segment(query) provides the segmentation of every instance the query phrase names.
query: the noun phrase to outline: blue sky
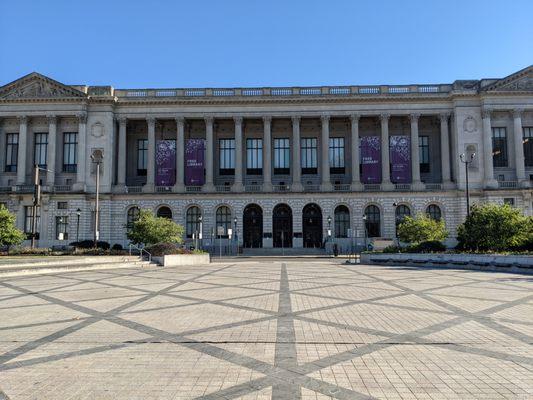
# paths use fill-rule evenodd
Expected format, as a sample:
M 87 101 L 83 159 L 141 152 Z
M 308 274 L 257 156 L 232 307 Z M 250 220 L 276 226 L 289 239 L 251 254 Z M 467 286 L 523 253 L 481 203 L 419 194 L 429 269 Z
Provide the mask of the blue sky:
M 36 71 L 68 84 L 111 85 L 117 88 L 142 87 L 206 87 L 371 84 L 445 83 L 458 79 L 503 77 L 533 63 L 533 0 L 492 1 L 462 0 L 387 0 L 322 0 L 217 0 L 172 1 L 154 0 L 119 0 L 55 1 L 0 0 L 0 86 L 32 71 Z

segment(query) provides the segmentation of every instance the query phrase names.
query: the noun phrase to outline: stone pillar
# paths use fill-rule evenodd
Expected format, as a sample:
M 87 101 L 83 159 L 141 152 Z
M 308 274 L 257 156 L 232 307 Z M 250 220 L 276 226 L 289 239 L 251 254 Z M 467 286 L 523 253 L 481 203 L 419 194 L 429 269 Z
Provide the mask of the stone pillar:
M 146 184 L 143 189 L 143 191 L 148 192 L 153 192 L 155 189 L 155 132 L 155 125 L 156 119 L 152 117 L 147 118 L 148 134 L 148 143 L 147 150 L 148 154 L 147 171 L 147 175 Z
M 381 136 L 382 138 L 381 143 L 382 173 L 382 182 L 381 184 L 382 190 L 392 190 L 393 186 L 390 179 L 390 152 L 389 145 L 390 147 L 389 134 L 389 123 L 390 115 L 385 113 L 380 115 L 381 127 Z
M 411 128 L 411 159 L 412 181 L 412 188 L 415 190 L 420 190 L 424 188 L 421 182 L 420 173 L 419 145 L 419 138 L 418 123 L 420 114 L 414 113 L 409 116 Z
M 84 191 L 85 189 L 86 172 L 87 168 L 86 163 L 86 133 L 87 113 L 83 112 L 77 115 L 78 119 L 78 136 L 77 151 L 76 182 L 73 189 L 80 191 Z
M 215 189 L 213 175 L 213 166 L 214 148 L 213 125 L 214 121 L 213 117 L 205 117 L 206 133 L 206 181 L 202 191 L 213 192 Z
M 445 113 L 440 115 L 440 138 L 441 160 L 441 168 L 442 180 L 443 188 L 448 189 L 452 187 L 450 166 L 451 166 L 450 156 L 449 135 L 449 130 L 448 121 L 451 114 Z
M 292 145 L 293 152 L 292 156 L 292 191 L 301 192 L 303 188 L 301 181 L 301 160 L 300 151 L 301 147 L 300 132 L 300 116 L 292 116 L 292 126 L 293 130 Z
M 272 142 L 271 133 L 271 117 L 266 115 L 263 119 L 263 126 L 264 130 L 263 135 L 263 191 L 268 192 L 272 191 L 272 183 L 271 176 L 272 172 L 271 155 Z
M 523 109 L 514 109 L 513 112 L 513 118 L 514 122 L 513 126 L 514 136 L 515 158 L 516 168 L 516 176 L 519 186 L 524 187 L 528 187 L 530 182 L 526 181 L 525 166 L 525 161 L 523 141 L 523 136 L 522 117 Z
M 118 162 L 117 164 L 118 168 L 117 181 L 117 185 L 121 187 L 126 187 L 127 155 L 127 118 L 123 117 L 118 118 L 119 126 L 118 151 Z
M 485 109 L 482 112 L 483 138 L 483 153 L 484 175 L 484 186 L 487 188 L 498 188 L 498 183 L 494 177 L 493 164 L 492 130 L 491 123 L 491 110 Z
M 236 192 L 240 192 L 244 191 L 243 180 L 243 142 L 242 121 L 243 121 L 242 117 L 234 117 L 235 129 L 235 170 L 234 183 L 232 187 L 232 191 Z
M 184 192 L 185 188 L 184 181 L 184 161 L 185 139 L 185 119 L 182 117 L 176 117 L 176 124 L 177 128 L 176 137 L 176 180 L 174 188 L 174 192 Z
M 28 116 L 20 116 L 19 119 L 19 132 L 18 145 L 17 168 L 17 185 L 24 185 L 26 182 L 26 165 L 27 143 L 27 136 Z
M 46 174 L 47 178 L 46 183 L 51 189 L 55 184 L 56 158 L 57 131 L 57 117 L 54 115 L 47 115 L 48 125 L 48 134 L 47 163 L 47 170 Z
M 329 125 L 330 115 L 322 115 L 321 120 L 322 129 L 321 136 L 321 191 L 331 191 L 333 188 L 331 182 L 330 176 L 329 153 Z
M 351 191 L 358 191 L 362 190 L 362 185 L 360 181 L 360 154 L 359 141 L 360 143 L 359 134 L 359 123 L 360 115 L 355 114 L 350 116 L 351 124 L 351 149 L 351 170 L 352 178 Z

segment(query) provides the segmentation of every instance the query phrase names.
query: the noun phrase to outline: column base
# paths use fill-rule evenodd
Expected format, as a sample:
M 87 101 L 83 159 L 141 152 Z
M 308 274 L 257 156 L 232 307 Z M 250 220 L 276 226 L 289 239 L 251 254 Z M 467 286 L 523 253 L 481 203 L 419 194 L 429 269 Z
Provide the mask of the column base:
M 266 182 L 268 183 L 263 183 L 263 192 L 272 192 L 273 188 L 273 186 L 271 182 Z
M 382 182 L 381 185 L 381 190 L 386 191 L 393 191 L 394 189 L 394 184 L 393 184 L 389 181 L 387 182 Z
M 185 185 L 181 183 L 179 184 L 175 184 L 173 187 L 173 192 L 177 193 L 181 193 L 185 192 Z
M 411 189 L 417 191 L 421 191 L 425 189 L 425 184 L 420 181 L 416 181 L 411 184 Z
M 205 192 L 210 193 L 215 192 L 215 187 L 213 183 L 205 183 L 202 188 L 202 192 Z
M 296 192 L 302 192 L 303 190 L 303 184 L 302 186 L 301 182 L 293 182 L 291 186 L 291 191 Z
M 145 193 L 153 193 L 155 190 L 155 185 L 153 184 L 145 184 L 142 188 L 142 192 Z
M 531 182 L 530 180 L 522 179 L 524 180 L 519 180 L 518 186 L 521 188 L 531 188 Z
M 362 191 L 364 187 L 362 183 L 360 182 L 352 182 L 351 187 L 350 185 L 351 191 Z
M 78 183 L 74 183 L 72 187 L 73 191 L 84 191 L 86 190 L 86 186 L 85 183 L 79 182 L 81 183 L 76 182 Z M 125 189 L 125 186 L 124 187 Z
M 490 189 L 496 189 L 499 187 L 498 183 L 499 182 L 495 179 L 484 180 L 484 187 Z
M 442 183 L 442 188 L 446 190 L 450 190 L 455 188 L 455 184 L 454 183 L 450 181 L 447 181 Z
M 322 182 L 320 187 L 322 192 L 329 192 L 333 191 L 333 186 L 331 182 Z
M 244 186 L 243 184 L 239 182 L 240 183 L 234 183 L 231 188 L 231 191 L 234 192 L 244 192 Z

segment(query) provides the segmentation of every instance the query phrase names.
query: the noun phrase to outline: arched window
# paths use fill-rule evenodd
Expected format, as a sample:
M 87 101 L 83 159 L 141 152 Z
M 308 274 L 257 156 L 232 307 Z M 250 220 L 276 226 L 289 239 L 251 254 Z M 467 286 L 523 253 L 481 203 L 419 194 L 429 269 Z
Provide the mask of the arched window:
M 396 207 L 395 216 L 396 234 L 397 236 L 397 230 L 399 225 L 405 218 L 406 217 L 411 215 L 411 212 L 408 206 L 404 205 L 399 205 Z
M 222 206 L 217 209 L 216 214 L 216 232 L 218 237 L 218 227 L 223 227 L 224 234 L 220 236 L 227 239 L 228 237 L 228 231 L 231 227 L 231 212 L 228 206 Z
M 428 206 L 426 210 L 426 213 L 430 218 L 434 220 L 439 221 L 441 220 L 442 215 L 440 207 L 434 204 L 432 204 Z
M 161 206 L 157 211 L 157 217 L 160 217 L 168 219 L 172 219 L 172 212 L 170 208 L 165 206 Z
M 192 238 L 194 234 L 200 233 L 201 225 L 200 227 L 201 216 L 201 212 L 198 206 L 192 206 L 187 209 L 186 216 L 186 238 Z
M 130 208 L 129 208 L 127 212 L 127 222 L 126 227 L 129 232 L 133 227 L 133 223 L 139 219 L 140 211 L 139 207 L 134 206 Z
M 378 207 L 374 205 L 370 205 L 366 207 L 364 214 L 366 218 L 365 222 L 367 237 L 381 237 L 380 228 L 380 211 Z
M 348 237 L 348 230 L 350 227 L 350 216 L 349 209 L 344 205 L 340 205 L 335 208 L 334 214 L 335 232 L 335 237 L 340 238 L 344 238 Z

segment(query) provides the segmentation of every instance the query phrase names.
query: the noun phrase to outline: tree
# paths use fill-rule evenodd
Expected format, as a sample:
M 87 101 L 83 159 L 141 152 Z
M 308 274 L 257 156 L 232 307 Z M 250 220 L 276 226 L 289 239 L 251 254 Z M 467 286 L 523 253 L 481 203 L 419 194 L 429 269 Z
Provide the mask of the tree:
M 463 224 L 459 225 L 458 230 L 458 239 L 459 243 L 458 247 L 469 250 L 496 251 L 508 250 L 521 247 L 530 240 L 533 233 L 533 224 L 530 218 L 524 216 L 521 211 L 506 204 L 504 205 L 490 203 L 482 205 L 475 205 Z
M 0 246 L 8 246 L 17 245 L 23 242 L 25 238 L 25 234 L 21 230 L 16 227 L 16 216 L 8 211 L 3 205 L 0 205 Z
M 420 213 L 414 218 L 409 216 L 405 217 L 398 227 L 398 236 L 400 241 L 417 245 L 424 242 L 434 241 L 441 242 L 447 238 L 448 234 L 443 220 L 436 220 L 431 218 L 425 214 Z
M 135 244 L 143 244 L 147 246 L 153 245 L 159 243 L 174 243 L 178 244 L 182 243 L 184 230 L 183 227 L 169 219 L 155 216 L 151 210 L 141 210 L 138 218 L 133 224 L 132 228 L 127 234 L 128 239 Z

